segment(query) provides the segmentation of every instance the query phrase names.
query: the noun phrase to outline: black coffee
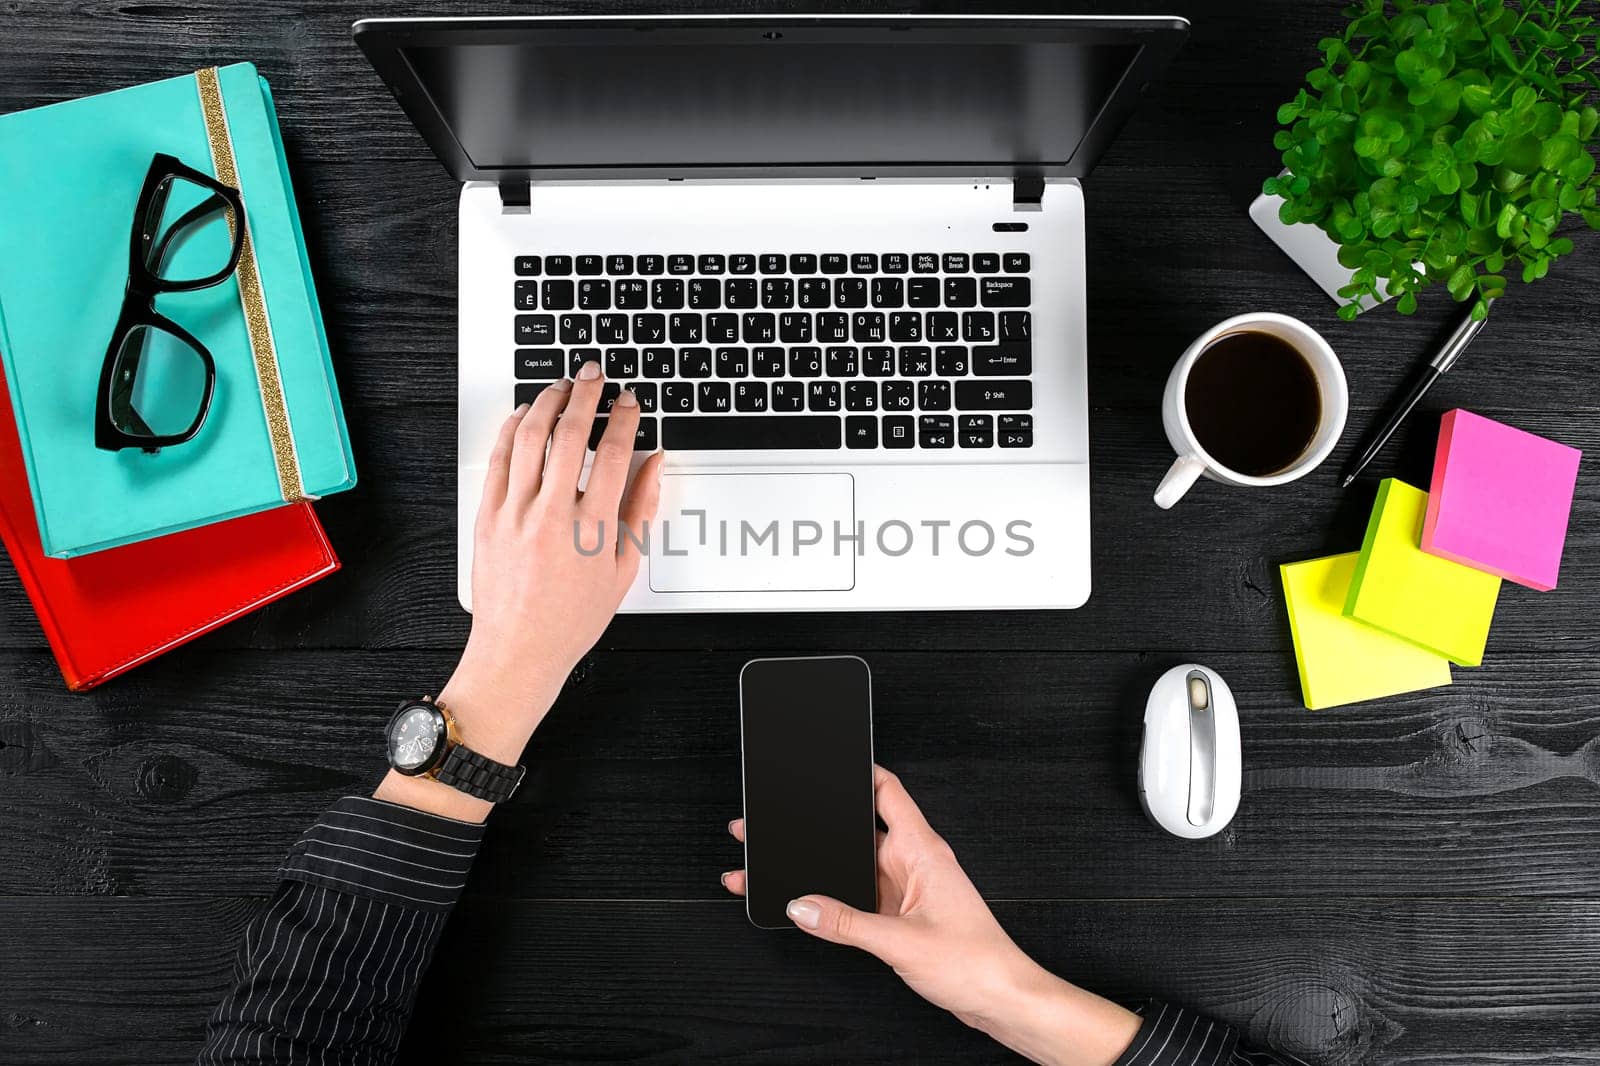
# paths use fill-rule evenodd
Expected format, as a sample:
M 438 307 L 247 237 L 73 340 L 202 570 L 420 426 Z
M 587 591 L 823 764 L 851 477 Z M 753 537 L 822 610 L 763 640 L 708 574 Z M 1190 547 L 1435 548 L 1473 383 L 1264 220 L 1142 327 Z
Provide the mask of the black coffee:
M 1312 367 L 1290 343 L 1262 332 L 1240 332 L 1223 335 L 1201 354 L 1190 369 L 1184 400 L 1188 419 L 1198 442 L 1214 460 L 1239 474 L 1267 477 L 1287 469 L 1306 452 L 1323 417 L 1320 390 Z

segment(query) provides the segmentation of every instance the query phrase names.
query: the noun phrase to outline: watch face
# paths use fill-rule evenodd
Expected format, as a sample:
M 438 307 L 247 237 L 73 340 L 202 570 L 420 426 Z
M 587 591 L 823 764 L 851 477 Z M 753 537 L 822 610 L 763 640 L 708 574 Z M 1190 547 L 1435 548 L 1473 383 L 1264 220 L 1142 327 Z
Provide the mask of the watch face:
M 445 727 L 442 714 L 428 705 L 414 705 L 400 711 L 390 725 L 388 737 L 389 758 L 391 765 L 402 773 L 420 771 L 428 768 L 444 743 Z

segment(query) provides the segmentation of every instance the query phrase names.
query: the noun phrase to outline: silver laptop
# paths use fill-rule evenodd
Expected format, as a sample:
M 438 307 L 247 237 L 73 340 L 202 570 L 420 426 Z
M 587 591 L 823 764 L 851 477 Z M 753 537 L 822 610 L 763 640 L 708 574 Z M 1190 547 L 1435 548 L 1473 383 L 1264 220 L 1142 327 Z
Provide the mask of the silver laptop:
M 449 172 L 460 181 L 458 593 L 469 610 L 473 522 L 491 441 L 510 410 L 591 358 L 605 367 L 608 400 L 624 385 L 640 396 L 639 455 L 666 450 L 661 509 L 648 529 L 624 531 L 647 548 L 647 560 L 622 606 L 627 612 L 1075 608 L 1090 594 L 1084 195 L 1080 183 L 1187 33 L 1181 18 L 873 16 L 381 18 L 356 23 L 354 37 Z

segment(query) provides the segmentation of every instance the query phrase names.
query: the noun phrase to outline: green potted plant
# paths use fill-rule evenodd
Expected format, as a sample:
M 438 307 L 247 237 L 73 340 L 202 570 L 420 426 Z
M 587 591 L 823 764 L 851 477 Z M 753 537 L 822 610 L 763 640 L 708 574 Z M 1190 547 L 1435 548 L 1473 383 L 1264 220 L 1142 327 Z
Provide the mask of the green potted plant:
M 1581 0 L 1525 0 L 1515 8 L 1500 0 L 1365 0 L 1344 12 L 1350 21 L 1343 34 L 1318 42 L 1325 62 L 1308 73 L 1306 86 L 1278 110 L 1277 146 L 1286 171 L 1264 182 L 1264 194 L 1281 196 L 1280 221 L 1315 224 L 1337 244 L 1340 264 L 1353 272 L 1339 314 L 1348 321 L 1360 313 L 1362 298 L 1395 297 L 1400 314 L 1414 313 L 1419 290 L 1442 281 L 1457 302 L 1473 301 L 1472 315 L 1481 319 L 1507 286 L 1506 269 L 1518 266 L 1524 283 L 1543 278 L 1554 260 L 1573 251 L 1572 240 L 1556 232 L 1574 214 L 1600 230 L 1595 157 L 1588 151 L 1600 121 L 1590 95 L 1600 84 L 1594 17 L 1578 14 Z

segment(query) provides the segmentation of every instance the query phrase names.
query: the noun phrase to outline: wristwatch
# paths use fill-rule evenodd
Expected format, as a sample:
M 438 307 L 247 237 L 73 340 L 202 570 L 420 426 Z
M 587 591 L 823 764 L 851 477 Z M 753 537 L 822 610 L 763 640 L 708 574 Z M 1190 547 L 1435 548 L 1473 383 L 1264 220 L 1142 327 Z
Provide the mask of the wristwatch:
M 446 707 L 428 695 L 420 699 L 402 701 L 387 726 L 387 754 L 390 767 L 402 775 L 428 778 L 490 803 L 500 803 L 509 800 L 523 780 L 525 767 L 502 764 L 470 749 L 461 743 L 454 717 Z

